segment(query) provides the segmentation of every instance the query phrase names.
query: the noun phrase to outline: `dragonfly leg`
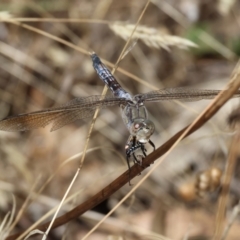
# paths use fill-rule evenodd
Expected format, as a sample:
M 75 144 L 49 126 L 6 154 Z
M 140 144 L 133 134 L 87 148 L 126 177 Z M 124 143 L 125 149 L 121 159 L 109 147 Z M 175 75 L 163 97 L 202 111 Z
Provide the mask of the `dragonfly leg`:
M 139 160 L 139 157 L 143 158 L 147 157 L 146 151 L 147 153 L 147 151 L 145 147 L 145 144 L 140 142 L 136 140 L 136 137 L 130 136 L 130 137 L 125 147 L 126 151 L 126 158 L 128 166 L 129 172 L 129 184 L 131 187 L 130 178 L 131 169 L 130 166 L 130 158 L 132 157 L 134 164 L 138 164 L 138 165 L 143 167 L 142 164 L 141 160 Z M 138 155 L 136 156 L 135 152 L 137 149 L 141 149 L 142 155 Z M 155 151 L 155 146 L 152 141 L 149 141 L 150 145 L 154 148 Z M 140 172 L 139 176 L 141 174 Z
M 153 147 L 153 151 L 155 151 L 155 144 L 150 140 L 149 139 L 149 144 Z
M 141 149 L 144 156 L 145 157 L 147 157 L 146 153 L 147 151 L 144 144 L 142 142 L 141 145 Z M 155 148 L 154 144 L 153 145 Z M 150 166 L 149 164 L 148 166 Z M 152 144 L 151 145 L 152 147 Z
M 141 149 L 142 153 L 142 155 L 137 155 L 136 157 L 135 152 L 132 153 L 134 161 L 134 163 L 136 163 L 140 166 L 142 166 L 142 160 L 147 156 L 146 153 L 147 151 L 144 144 L 139 142 L 140 141 L 137 141 L 135 147 L 134 151 L 138 149 Z M 141 159 L 141 160 L 138 159 L 142 158 Z
M 130 136 L 127 143 L 125 147 L 126 153 L 126 158 L 129 171 L 129 186 L 131 186 L 132 185 L 130 179 L 131 181 L 130 176 L 131 172 L 130 163 L 130 158 L 132 154 L 133 156 L 134 162 L 134 164 L 136 160 L 137 162 L 137 159 L 134 153 L 135 149 L 136 139 L 135 137 Z
M 126 158 L 129 171 L 129 186 L 132 186 L 130 176 L 131 171 L 130 164 L 130 155 L 127 155 Z
M 141 148 L 142 151 L 144 155 L 145 158 L 146 156 L 146 152 L 145 154 L 146 148 L 145 150 L 144 146 L 142 147 L 143 144 L 137 141 L 136 142 L 136 137 L 133 137 L 131 135 L 125 147 L 126 151 L 126 158 L 128 166 L 129 172 L 129 184 L 131 187 L 130 178 L 131 169 L 130 166 L 130 160 L 131 156 L 132 156 L 134 164 L 137 164 L 141 166 L 141 162 L 139 161 L 137 156 L 135 155 L 135 151 L 140 148 Z
M 137 158 L 137 157 L 134 152 L 132 153 L 133 159 L 134 164 L 139 164 L 140 166 L 140 162 Z
M 143 143 L 139 143 L 140 145 L 140 147 L 142 151 L 144 157 L 148 156 L 146 154 L 147 151 L 144 144 Z

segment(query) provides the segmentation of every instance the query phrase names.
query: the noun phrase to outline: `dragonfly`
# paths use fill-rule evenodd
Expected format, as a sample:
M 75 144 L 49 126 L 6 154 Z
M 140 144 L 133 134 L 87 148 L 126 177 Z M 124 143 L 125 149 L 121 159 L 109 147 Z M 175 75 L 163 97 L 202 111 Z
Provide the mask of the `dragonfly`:
M 92 118 L 97 108 L 101 108 L 115 106 L 119 106 L 122 113 L 122 119 L 130 134 L 125 147 L 126 158 L 129 170 L 130 170 L 130 160 L 133 159 L 134 164 L 137 163 L 139 164 L 141 159 L 145 158 L 147 155 L 146 144 L 150 144 L 155 151 L 155 144 L 150 140 L 155 128 L 154 123 L 148 119 L 148 113 L 144 104 L 147 102 L 156 102 L 168 100 L 195 101 L 214 98 L 221 90 L 205 90 L 190 88 L 169 88 L 161 89 L 139 94 L 133 96 L 123 88 L 109 70 L 102 62 L 96 53 L 92 53 L 90 54 L 92 61 L 93 67 L 99 77 L 112 92 L 114 96 L 108 96 L 96 95 L 76 98 L 67 103 L 60 106 L 38 111 L 8 117 L 0 121 L 0 130 L 7 131 L 25 131 L 47 126 L 48 124 L 52 123 L 51 131 L 54 131 L 68 124 L 80 119 Z M 240 97 L 240 91 L 239 89 L 233 97 Z M 140 155 L 136 155 L 137 151 L 141 153 Z

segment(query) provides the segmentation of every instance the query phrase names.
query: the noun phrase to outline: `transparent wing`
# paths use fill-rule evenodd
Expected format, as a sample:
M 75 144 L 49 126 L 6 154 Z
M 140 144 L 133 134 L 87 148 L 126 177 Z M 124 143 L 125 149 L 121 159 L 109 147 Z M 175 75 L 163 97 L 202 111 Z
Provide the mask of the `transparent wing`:
M 65 104 L 58 107 L 51 108 L 30 113 L 17 115 L 18 116 L 9 117 L 0 121 L 0 130 L 9 131 L 24 131 L 38 128 L 47 126 L 48 124 L 53 123 L 52 126 L 51 131 L 57 130 L 65 125 L 75 121 L 75 120 L 87 118 L 92 117 L 95 111 L 98 107 L 102 108 L 102 107 L 118 105 L 119 104 L 126 104 L 126 100 L 124 99 L 112 97 L 107 97 L 101 100 L 102 96 L 95 95 L 95 96 L 86 97 L 82 98 L 76 98 Z
M 206 99 L 210 99 L 214 98 L 217 94 L 219 94 L 220 90 L 205 90 L 189 88 L 167 88 L 165 89 L 161 89 L 149 92 L 148 93 L 135 95 L 134 98 L 138 101 L 158 101 L 171 100 L 192 101 L 196 101 Z M 238 90 L 238 92 L 232 97 L 240 97 L 240 90 Z

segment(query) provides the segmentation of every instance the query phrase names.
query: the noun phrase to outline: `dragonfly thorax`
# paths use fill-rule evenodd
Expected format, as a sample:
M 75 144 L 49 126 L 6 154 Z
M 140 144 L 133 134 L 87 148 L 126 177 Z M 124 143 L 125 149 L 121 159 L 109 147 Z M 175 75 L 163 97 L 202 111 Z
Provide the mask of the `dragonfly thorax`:
M 154 131 L 154 124 L 149 120 L 148 119 L 148 114 L 146 108 L 143 104 L 134 103 L 130 104 L 130 102 L 127 106 L 122 106 L 122 118 L 129 131 L 132 136 L 136 137 L 137 141 L 144 143 L 148 142 L 150 138 Z

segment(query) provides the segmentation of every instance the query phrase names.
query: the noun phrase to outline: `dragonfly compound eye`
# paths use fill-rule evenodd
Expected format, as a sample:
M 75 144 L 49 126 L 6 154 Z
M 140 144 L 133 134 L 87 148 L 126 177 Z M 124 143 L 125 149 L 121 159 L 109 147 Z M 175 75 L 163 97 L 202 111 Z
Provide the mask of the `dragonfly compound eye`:
M 154 125 L 151 121 L 144 119 L 135 119 L 132 124 L 130 128 L 130 131 L 131 135 L 135 136 L 138 142 L 144 143 L 148 142 L 150 138 L 154 131 Z

